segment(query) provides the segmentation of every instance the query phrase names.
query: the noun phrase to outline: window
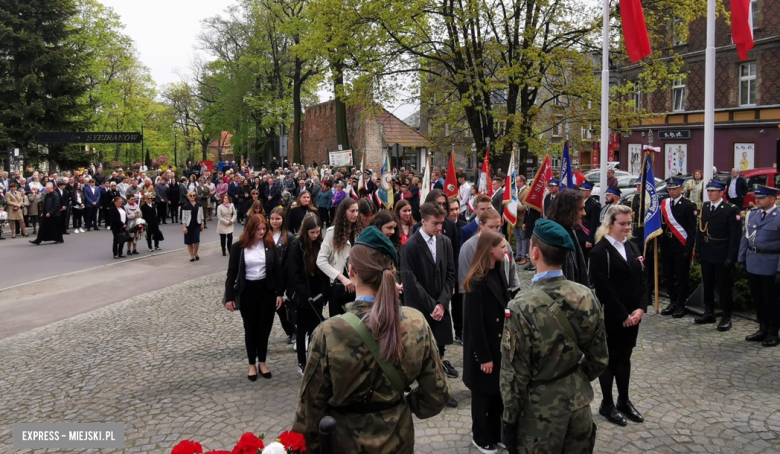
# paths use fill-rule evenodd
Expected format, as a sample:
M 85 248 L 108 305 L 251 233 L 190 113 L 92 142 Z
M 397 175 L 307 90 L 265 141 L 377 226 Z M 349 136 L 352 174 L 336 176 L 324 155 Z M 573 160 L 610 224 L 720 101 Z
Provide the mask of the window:
M 682 19 L 678 18 L 674 18 L 672 21 L 672 45 L 675 46 L 681 45 L 687 43 L 682 37 L 682 35 L 686 31 L 682 29 L 685 27 L 685 23 Z
M 555 137 L 561 137 L 562 135 L 562 124 L 561 122 L 557 122 L 553 124 L 552 132 L 552 136 Z
M 684 111 L 685 85 L 685 80 L 683 75 L 679 75 L 674 77 L 672 87 L 672 111 Z
M 765 186 L 767 182 L 767 175 L 756 175 L 758 176 L 751 177 L 747 179 L 748 188 L 754 188 L 754 185 L 758 184 L 759 185 L 763 185 Z
M 739 97 L 741 106 L 748 106 L 756 104 L 757 81 L 756 78 L 756 62 L 740 64 L 739 71 Z
M 468 153 L 466 156 L 466 168 L 469 169 L 473 169 L 473 155 L 472 153 Z
M 776 188 L 780 187 L 780 174 L 776 174 L 775 176 L 774 183 L 774 187 Z
M 414 148 L 404 147 L 403 151 L 403 155 L 401 156 L 402 162 L 401 166 L 405 167 L 407 169 L 418 169 L 418 150 Z
M 586 127 L 581 128 L 581 139 L 584 141 L 592 141 L 592 133 L 593 131 L 592 124 L 590 124 L 585 128 Z
M 642 110 L 642 96 L 641 83 L 637 81 L 634 86 L 634 91 L 633 95 L 634 107 L 635 111 L 639 111 Z
M 760 6 L 759 5 L 759 1 L 757 0 L 751 0 L 751 5 L 752 9 L 751 13 L 751 27 L 754 29 L 758 28 Z

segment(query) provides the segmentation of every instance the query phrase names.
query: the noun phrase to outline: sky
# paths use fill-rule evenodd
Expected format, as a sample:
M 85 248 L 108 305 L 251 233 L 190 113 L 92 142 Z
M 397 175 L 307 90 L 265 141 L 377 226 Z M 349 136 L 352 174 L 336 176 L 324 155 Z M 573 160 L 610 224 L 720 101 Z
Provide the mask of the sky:
M 120 17 L 125 26 L 125 33 L 134 40 L 139 53 L 139 60 L 150 69 L 151 76 L 158 86 L 182 80 L 178 74 L 188 75 L 194 55 L 200 54 L 206 57 L 205 53 L 197 49 L 197 37 L 201 30 L 201 20 L 221 14 L 236 2 L 231 0 L 100 0 L 102 4 L 113 9 Z M 402 119 L 412 114 L 417 108 L 413 105 L 401 105 L 399 106 L 384 106 L 391 112 Z M 333 98 L 331 90 L 323 89 L 319 91 L 320 101 L 326 101 Z

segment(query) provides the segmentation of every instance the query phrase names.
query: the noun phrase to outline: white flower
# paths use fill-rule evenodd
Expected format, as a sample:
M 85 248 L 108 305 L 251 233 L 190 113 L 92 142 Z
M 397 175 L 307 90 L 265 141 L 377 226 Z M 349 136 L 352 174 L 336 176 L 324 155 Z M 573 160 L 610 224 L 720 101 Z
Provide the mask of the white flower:
M 287 454 L 287 449 L 281 443 L 277 442 L 273 442 L 268 445 L 263 449 L 262 454 Z

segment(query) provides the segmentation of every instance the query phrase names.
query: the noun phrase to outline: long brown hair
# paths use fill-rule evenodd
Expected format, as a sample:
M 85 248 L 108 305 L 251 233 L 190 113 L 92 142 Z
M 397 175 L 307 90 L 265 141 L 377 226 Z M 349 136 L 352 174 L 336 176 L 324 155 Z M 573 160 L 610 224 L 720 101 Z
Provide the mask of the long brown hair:
M 359 215 L 354 223 L 350 224 L 346 215 L 347 210 L 354 204 L 358 203 L 355 199 L 348 197 L 340 202 L 336 210 L 333 223 L 334 228 L 333 243 L 333 249 L 336 251 L 341 251 L 350 239 L 356 239 L 359 235 L 363 228 L 362 221 Z
M 287 222 L 285 214 L 285 210 L 281 207 L 275 207 L 271 212 L 269 216 L 269 228 L 265 236 L 270 238 L 273 243 L 273 230 L 270 224 L 270 217 L 274 215 L 278 215 L 282 219 L 282 223 L 280 229 L 282 245 L 287 246 L 288 229 L 287 231 Z
M 247 212 L 247 216 L 250 217 L 255 214 L 258 214 L 265 215 L 265 213 L 262 202 L 259 200 L 253 202 L 252 206 L 250 208 Z
M 498 246 L 504 241 L 504 237 L 497 232 L 490 230 L 484 230 L 480 234 L 471 266 L 468 271 L 463 284 L 463 288 L 466 292 L 470 292 L 472 279 L 477 280 L 483 280 L 488 273 L 492 269 L 493 259 L 491 254 L 494 247 Z
M 315 205 L 315 203 L 314 199 L 312 195 L 308 190 L 304 190 L 299 193 L 296 199 L 296 206 L 298 207 L 302 207 L 301 202 L 301 198 L 304 194 L 308 194 L 310 197 L 310 201 L 308 205 L 306 207 L 307 210 L 315 213 L 318 211 Z
M 393 260 L 386 254 L 365 245 L 360 244 L 353 246 L 350 252 L 350 263 L 354 271 L 363 283 L 376 292 L 376 297 L 370 311 L 365 318 L 365 323 L 379 343 L 380 347 L 380 353 L 383 359 L 394 364 L 399 364 L 403 356 L 403 346 L 400 326 L 401 314 L 398 292 L 396 287 L 395 268 Z
M 299 232 L 299 237 L 304 253 L 304 259 L 306 274 L 310 276 L 315 276 L 318 269 L 316 264 L 316 260 L 320 250 L 323 239 L 322 232 L 316 240 L 312 241 L 309 235 L 309 231 L 322 226 L 319 218 L 315 215 L 307 215 L 302 222 Z
M 274 243 L 271 235 L 270 242 L 268 233 L 271 229 L 270 224 L 264 216 L 260 214 L 255 214 L 250 217 L 246 225 L 244 230 L 239 238 L 239 242 L 242 248 L 248 248 L 253 245 L 256 232 L 261 223 L 266 226 L 266 234 L 264 238 L 264 243 L 266 247 L 274 247 Z

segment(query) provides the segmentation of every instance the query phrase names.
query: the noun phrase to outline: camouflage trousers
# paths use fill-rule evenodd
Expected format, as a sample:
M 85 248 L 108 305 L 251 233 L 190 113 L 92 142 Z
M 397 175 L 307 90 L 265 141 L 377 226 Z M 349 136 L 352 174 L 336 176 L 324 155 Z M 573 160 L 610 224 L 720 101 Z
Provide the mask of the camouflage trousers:
M 592 453 L 596 437 L 596 427 L 593 423 L 591 409 L 589 405 L 566 415 L 554 416 L 542 419 L 521 419 L 518 429 L 519 434 L 518 447 L 519 453 L 532 454 L 579 454 Z

